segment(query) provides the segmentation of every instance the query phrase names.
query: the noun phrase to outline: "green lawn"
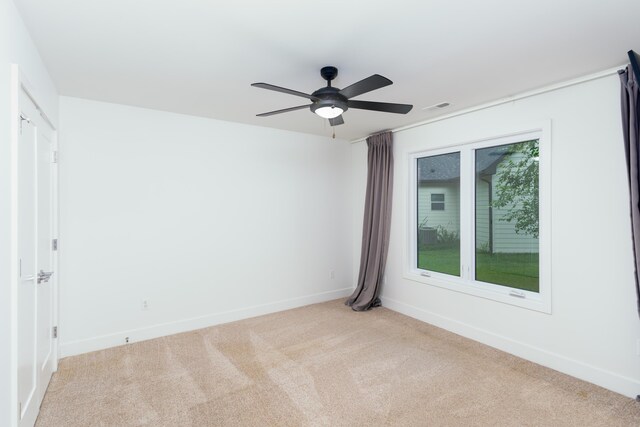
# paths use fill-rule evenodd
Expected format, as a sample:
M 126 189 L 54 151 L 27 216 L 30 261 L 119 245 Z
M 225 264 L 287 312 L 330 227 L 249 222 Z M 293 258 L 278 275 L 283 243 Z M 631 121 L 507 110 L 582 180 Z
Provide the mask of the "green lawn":
M 427 249 L 420 249 L 418 257 L 418 267 L 420 268 L 456 276 L 460 276 L 460 263 L 459 248 L 442 248 L 430 247 Z
M 479 251 L 476 255 L 476 280 L 503 285 L 539 293 L 539 258 L 537 253 L 497 254 L 491 254 Z M 460 272 L 460 258 L 458 249 L 449 247 L 442 248 L 430 247 L 419 251 L 418 268 L 459 276 Z

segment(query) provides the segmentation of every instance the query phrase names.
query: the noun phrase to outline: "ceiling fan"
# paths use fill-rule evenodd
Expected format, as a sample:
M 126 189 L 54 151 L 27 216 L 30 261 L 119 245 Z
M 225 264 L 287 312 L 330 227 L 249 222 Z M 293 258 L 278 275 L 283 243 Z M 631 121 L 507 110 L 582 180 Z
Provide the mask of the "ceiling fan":
M 376 111 L 402 114 L 406 114 L 412 109 L 413 105 L 352 100 L 351 98 L 392 84 L 392 81 L 380 75 L 376 74 L 355 83 L 343 89 L 336 88 L 331 86 L 331 81 L 336 78 L 338 71 L 336 67 L 326 66 L 321 69 L 320 74 L 327 82 L 327 86 L 319 89 L 311 94 L 301 92 L 265 83 L 253 83 L 251 86 L 289 94 L 309 99 L 313 103 L 259 114 L 256 116 L 263 117 L 308 108 L 321 117 L 328 119 L 332 127 L 343 123 L 342 114 L 350 108 Z

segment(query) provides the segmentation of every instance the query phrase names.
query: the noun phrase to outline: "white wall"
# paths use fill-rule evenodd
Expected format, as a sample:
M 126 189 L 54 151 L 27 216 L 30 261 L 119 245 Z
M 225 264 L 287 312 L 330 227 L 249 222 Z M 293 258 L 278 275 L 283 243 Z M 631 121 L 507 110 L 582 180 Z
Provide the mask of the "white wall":
M 0 347 L 0 425 L 9 426 L 15 417 L 12 394 L 14 383 L 12 376 L 12 358 L 13 354 L 12 335 L 12 290 L 11 283 L 12 277 L 11 268 L 11 163 L 10 126 L 10 57 L 9 32 L 9 18 L 10 0 L 0 0 L 0 147 L 0 343 L 4 343 Z
M 61 239 L 60 244 L 60 334 L 62 356 L 125 343 L 127 335 L 133 341 L 344 296 L 351 292 L 351 241 L 349 145 L 346 141 L 74 98 L 61 97 L 60 174 Z M 149 300 L 149 310 L 141 311 L 141 300 Z
M 636 312 L 629 216 L 629 203 L 619 107 L 619 78 L 614 75 L 399 132 L 394 135 L 395 151 L 394 201 L 390 247 L 382 298 L 385 306 L 561 371 L 590 381 L 631 397 L 640 394 L 640 358 L 636 353 L 636 342 L 640 335 L 640 321 Z M 403 249 L 405 244 L 408 153 L 500 134 L 502 128 L 526 125 L 552 119 L 552 315 L 545 314 L 409 280 L 403 277 Z M 360 142 L 352 145 L 352 166 L 355 189 L 362 188 L 366 179 L 366 143 Z M 355 190 L 353 209 L 361 215 L 364 193 Z M 354 252 L 354 260 L 359 258 L 359 246 Z M 353 238 L 359 239 L 361 230 L 356 230 Z
M 32 88 L 37 99 L 52 120 L 56 125 L 58 114 L 58 97 L 56 89 L 34 45 L 12 0 L 0 0 L 0 227 L 0 343 L 0 419 L 0 426 L 11 426 L 17 423 L 16 371 L 15 302 L 15 266 L 13 262 L 12 211 L 15 207 L 12 201 L 12 190 L 16 184 L 12 179 L 12 157 L 14 150 L 11 144 L 11 128 L 17 112 L 11 110 L 11 64 L 17 64 Z
M 11 62 L 19 65 L 23 79 L 28 83 L 38 104 L 46 114 L 54 126 L 57 126 L 59 119 L 58 93 L 46 67 L 41 58 L 15 5 L 11 1 L 9 14 L 10 28 Z

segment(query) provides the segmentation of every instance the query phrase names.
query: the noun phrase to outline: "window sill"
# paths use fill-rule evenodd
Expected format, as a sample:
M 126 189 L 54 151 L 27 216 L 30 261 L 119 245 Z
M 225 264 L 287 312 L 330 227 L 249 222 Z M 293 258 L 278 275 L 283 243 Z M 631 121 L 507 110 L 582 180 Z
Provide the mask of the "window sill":
M 549 296 L 542 293 L 536 293 L 503 286 L 480 282 L 477 282 L 438 273 L 419 270 L 408 270 L 404 272 L 404 278 L 416 282 L 478 297 L 527 309 L 547 314 L 551 314 L 551 302 Z

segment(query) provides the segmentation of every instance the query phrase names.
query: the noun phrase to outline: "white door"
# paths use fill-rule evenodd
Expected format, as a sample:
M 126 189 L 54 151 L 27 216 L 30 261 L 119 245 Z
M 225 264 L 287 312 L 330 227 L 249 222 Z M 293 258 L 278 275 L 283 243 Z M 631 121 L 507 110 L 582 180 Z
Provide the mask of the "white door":
M 32 425 L 38 413 L 37 391 L 36 347 L 37 281 L 36 274 L 37 270 L 36 259 L 36 142 L 37 130 L 33 122 L 29 122 L 29 117 L 35 117 L 37 112 L 34 106 L 21 91 L 20 103 L 22 118 L 18 149 L 18 242 L 19 264 L 18 303 L 18 395 L 21 421 L 20 426 Z
M 52 335 L 54 306 L 52 242 L 53 222 L 52 152 L 54 131 L 42 117 L 32 100 L 21 90 L 19 99 L 21 114 L 21 121 L 18 151 L 18 241 L 19 263 L 18 306 L 18 394 L 20 410 L 20 427 L 34 425 L 40 406 L 55 365 L 55 355 Z
M 54 294 L 53 285 L 54 279 L 53 246 L 53 166 L 53 129 L 41 119 L 42 123 L 37 126 L 37 227 L 37 267 L 39 282 L 36 287 L 37 299 L 37 364 L 39 399 L 41 403 L 51 378 L 54 367 L 53 317 L 54 311 Z

